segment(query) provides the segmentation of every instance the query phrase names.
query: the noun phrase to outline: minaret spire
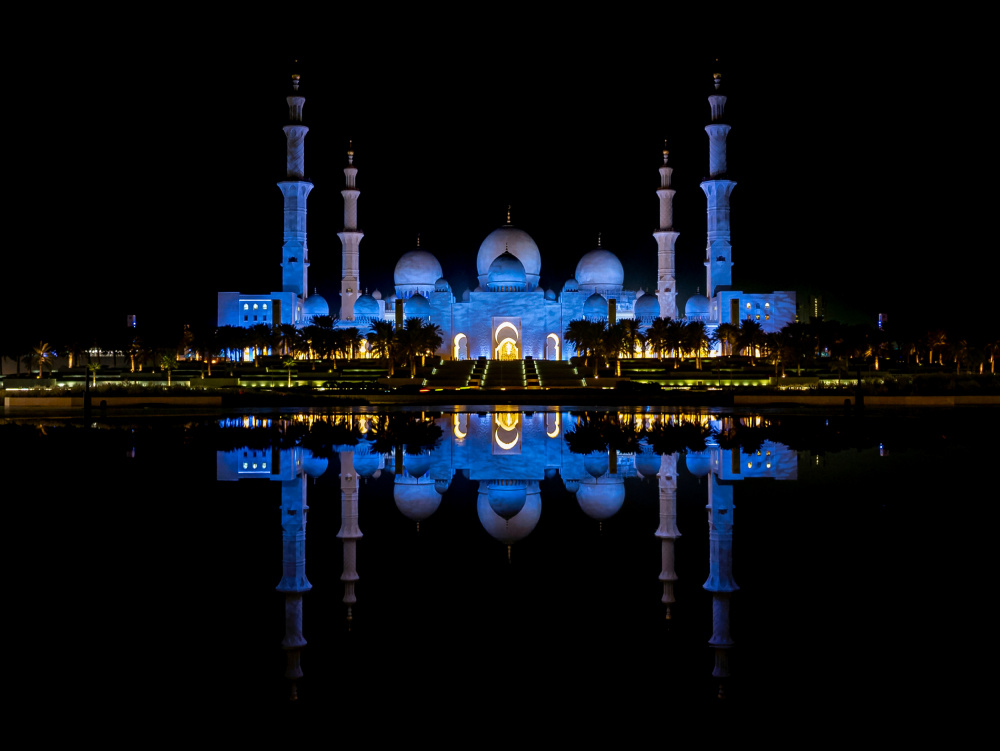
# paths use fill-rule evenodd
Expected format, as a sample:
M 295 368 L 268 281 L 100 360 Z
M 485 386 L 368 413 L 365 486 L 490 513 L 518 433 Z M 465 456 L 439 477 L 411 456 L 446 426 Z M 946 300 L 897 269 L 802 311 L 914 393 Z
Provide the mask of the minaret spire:
M 707 208 L 708 223 L 706 256 L 707 282 L 706 295 L 713 299 L 720 288 L 729 288 L 732 284 L 732 270 L 729 198 L 736 183 L 727 178 L 726 140 L 731 126 L 721 123 L 727 98 L 720 93 L 722 80 L 721 73 L 714 73 L 713 78 L 715 93 L 708 97 L 711 108 L 711 123 L 705 127 L 710 143 L 710 178 L 700 184 L 708 199 Z M 712 319 L 724 323 L 727 312 L 723 311 L 713 312 Z
M 664 139 L 663 164 L 659 169 L 661 184 L 657 191 L 660 204 L 660 214 L 659 229 L 653 233 L 658 245 L 657 295 L 660 307 L 660 317 L 674 319 L 678 318 L 676 299 L 675 254 L 675 242 L 680 233 L 673 231 L 672 216 L 672 203 L 675 192 L 671 187 L 672 169 L 668 164 L 669 156 L 666 139 Z
M 304 161 L 304 139 L 309 130 L 302 122 L 302 111 L 305 98 L 298 93 L 300 75 L 292 74 L 293 93 L 286 98 L 289 109 L 289 124 L 283 127 L 286 138 L 286 179 L 278 184 L 284 196 L 284 227 L 282 257 L 282 289 L 286 292 L 292 292 L 303 298 L 308 297 L 308 271 L 309 263 L 306 236 L 306 208 L 307 198 L 314 185 L 305 178 Z M 282 323 L 294 323 L 298 314 L 297 310 L 282 313 Z
M 357 219 L 357 203 L 360 192 L 355 185 L 357 169 L 353 164 L 354 155 L 353 142 L 349 140 L 348 164 L 344 171 L 346 179 L 346 188 L 341 191 L 344 201 L 344 230 L 337 234 L 342 244 L 342 270 L 340 320 L 354 320 L 354 303 L 360 295 L 359 274 L 359 244 L 364 235 L 358 228 Z

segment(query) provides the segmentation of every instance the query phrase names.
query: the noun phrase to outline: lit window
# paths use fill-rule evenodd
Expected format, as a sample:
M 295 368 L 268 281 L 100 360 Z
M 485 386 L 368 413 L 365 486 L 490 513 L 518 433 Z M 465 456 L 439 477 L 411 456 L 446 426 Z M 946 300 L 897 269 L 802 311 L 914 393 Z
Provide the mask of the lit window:
M 751 303 L 747 302 L 746 304 L 746 308 L 749 310 L 751 307 Z
M 267 464 L 265 463 L 262 464 L 262 469 L 266 469 L 267 468 Z M 768 466 L 770 466 L 769 464 Z
M 245 462 L 243 464 L 243 469 L 247 469 L 248 468 L 248 464 L 249 463 Z
M 258 308 L 258 304 L 255 303 L 253 306 L 253 309 L 257 310 Z
M 766 302 L 765 304 L 765 308 L 769 308 L 770 306 L 769 302 Z
M 756 314 L 756 320 L 760 320 L 760 314 Z
M 248 310 L 249 309 L 249 305 L 245 303 L 244 302 L 243 308 L 244 310 Z
M 264 303 L 262 307 L 264 309 L 262 310 L 267 310 L 267 306 L 268 307 L 266 303 Z

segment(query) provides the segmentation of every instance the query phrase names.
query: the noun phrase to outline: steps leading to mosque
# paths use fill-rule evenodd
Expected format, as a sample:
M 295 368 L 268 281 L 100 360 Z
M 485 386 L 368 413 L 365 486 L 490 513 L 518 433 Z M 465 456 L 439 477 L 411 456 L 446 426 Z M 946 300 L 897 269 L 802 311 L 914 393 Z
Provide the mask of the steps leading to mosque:
M 488 360 L 484 369 L 480 388 L 507 389 L 524 389 L 526 385 L 525 372 L 525 365 L 523 360 Z
M 450 360 L 441 362 L 435 366 L 427 378 L 427 386 L 433 388 L 463 388 L 469 386 L 476 361 L 464 360 Z
M 543 388 L 578 387 L 587 385 L 578 372 L 577 368 L 570 363 L 565 361 L 538 360 L 533 362 L 538 378 L 538 385 Z

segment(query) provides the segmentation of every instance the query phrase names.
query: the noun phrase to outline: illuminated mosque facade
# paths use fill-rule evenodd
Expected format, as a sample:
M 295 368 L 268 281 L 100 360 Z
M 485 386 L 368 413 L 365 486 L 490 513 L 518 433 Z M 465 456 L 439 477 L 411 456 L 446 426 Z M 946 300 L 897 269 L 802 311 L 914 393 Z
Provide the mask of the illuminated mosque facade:
M 419 247 L 403 254 L 394 268 L 394 293 L 384 300 L 379 292 L 361 294 L 359 250 L 363 234 L 358 228 L 356 168 L 349 150 L 344 191 L 344 229 L 338 235 L 342 244 L 342 275 L 337 326 L 358 328 L 364 335 L 374 321 L 394 321 L 398 327 L 404 319 L 417 318 L 440 327 L 443 343 L 439 356 L 456 359 L 533 359 L 566 360 L 576 354 L 573 345 L 562 340 L 570 321 L 582 319 L 611 323 L 634 318 L 644 331 L 657 317 L 703 321 L 710 336 L 720 324 L 755 320 L 767 334 L 795 321 L 795 292 L 747 293 L 733 288 L 729 198 L 736 183 L 727 177 L 726 139 L 731 127 L 722 121 L 726 99 L 719 91 L 721 76 L 715 75 L 715 92 L 710 96 L 711 122 L 706 128 L 710 145 L 710 177 L 700 184 L 707 198 L 706 292 L 689 297 L 682 315 L 676 303 L 675 244 L 679 234 L 673 227 L 672 171 L 664 148 L 659 189 L 659 227 L 654 234 L 657 244 L 656 294 L 624 288 L 624 268 L 616 255 L 601 246 L 581 256 L 573 276 L 557 291 L 540 287 L 541 252 L 529 234 L 511 225 L 509 209 L 506 223 L 488 235 L 480 245 L 476 259 L 478 286 L 456 297 L 433 254 Z M 281 291 L 258 295 L 221 291 L 218 296 L 218 325 L 244 326 L 284 324 L 306 326 L 314 316 L 331 315 L 330 306 L 322 296 L 309 293 L 305 206 L 313 184 L 304 178 L 304 140 L 309 128 L 302 124 L 303 97 L 298 93 L 298 76 L 293 76 L 293 94 L 287 98 L 290 124 L 285 125 L 287 178 L 278 184 L 284 197 L 284 232 Z

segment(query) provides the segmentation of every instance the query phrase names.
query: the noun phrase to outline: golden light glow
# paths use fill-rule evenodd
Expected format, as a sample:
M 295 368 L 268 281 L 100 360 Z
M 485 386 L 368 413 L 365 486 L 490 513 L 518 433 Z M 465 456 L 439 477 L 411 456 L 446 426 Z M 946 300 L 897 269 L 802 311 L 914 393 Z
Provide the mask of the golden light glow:
M 515 433 L 514 440 L 508 443 L 501 440 L 499 436 L 499 429 L 497 429 L 494 435 L 494 439 L 497 445 L 501 448 L 505 450 L 509 450 L 515 447 L 519 440 L 519 434 Z
M 463 439 L 467 436 L 466 432 L 462 431 L 459 425 L 460 421 L 460 415 L 456 414 L 453 417 L 453 433 L 459 440 Z
M 561 423 L 561 415 L 557 412 L 555 415 L 555 427 L 551 432 L 547 432 L 547 436 L 551 438 L 555 438 L 560 435 Z
M 498 326 L 494 333 L 495 341 L 500 341 L 500 332 L 507 328 L 509 328 L 512 332 L 514 337 L 517 337 L 518 334 L 517 329 L 512 323 L 508 321 L 503 323 Z

